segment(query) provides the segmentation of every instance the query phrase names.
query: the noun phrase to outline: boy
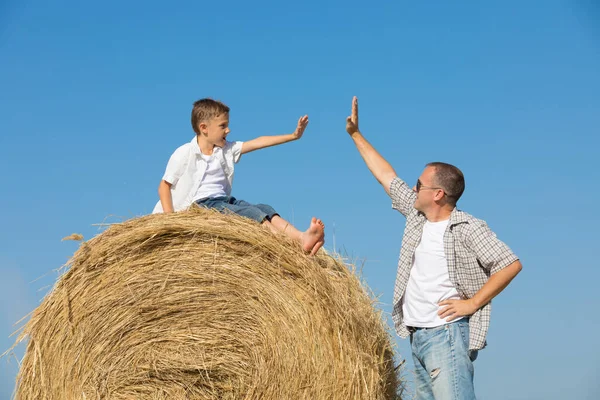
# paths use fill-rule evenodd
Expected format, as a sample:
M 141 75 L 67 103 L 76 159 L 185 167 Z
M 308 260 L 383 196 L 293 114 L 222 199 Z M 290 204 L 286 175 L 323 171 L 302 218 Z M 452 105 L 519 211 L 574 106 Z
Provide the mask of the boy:
M 272 207 L 262 204 L 255 205 L 231 197 L 231 192 L 234 173 L 234 164 L 238 162 L 242 154 L 268 147 L 289 142 L 301 138 L 308 123 L 308 116 L 300 117 L 295 132 L 287 135 L 264 136 L 245 142 L 229 142 L 225 139 L 229 132 L 229 107 L 218 101 L 206 98 L 195 102 L 192 110 L 191 121 L 196 137 L 190 142 L 178 148 L 171 157 L 158 189 L 160 201 L 156 205 L 152 213 L 169 212 L 184 210 L 194 203 L 202 207 L 217 209 L 222 212 L 231 212 L 252 219 L 265 226 L 275 233 L 283 233 L 300 243 L 304 251 L 314 255 L 324 243 L 324 225 L 322 221 L 313 217 L 307 231 L 301 232 L 281 217 Z

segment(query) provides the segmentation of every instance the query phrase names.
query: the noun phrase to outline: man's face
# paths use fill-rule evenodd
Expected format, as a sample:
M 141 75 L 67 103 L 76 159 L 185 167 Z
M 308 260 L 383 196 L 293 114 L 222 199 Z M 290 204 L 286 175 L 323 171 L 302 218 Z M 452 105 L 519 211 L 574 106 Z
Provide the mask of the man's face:
M 418 183 L 411 189 L 418 195 L 414 204 L 415 209 L 424 213 L 435 205 L 435 200 L 440 200 L 443 196 L 443 190 L 435 184 L 435 168 L 428 165 L 418 179 Z
M 200 124 L 200 128 L 201 132 L 207 139 L 209 143 L 215 146 L 220 147 L 225 146 L 226 141 L 226 137 L 230 131 L 228 126 L 229 124 L 229 115 L 230 114 L 226 113 L 212 118 L 206 122 Z

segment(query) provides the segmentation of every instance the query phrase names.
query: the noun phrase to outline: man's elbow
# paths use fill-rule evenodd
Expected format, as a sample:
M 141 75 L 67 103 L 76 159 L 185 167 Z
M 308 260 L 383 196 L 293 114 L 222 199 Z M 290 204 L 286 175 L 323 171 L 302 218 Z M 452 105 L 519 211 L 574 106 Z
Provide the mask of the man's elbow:
M 520 261 L 521 260 L 518 260 L 514 262 L 507 267 L 508 269 L 511 273 L 512 277 L 511 279 L 513 278 L 521 272 L 523 267 Z
M 516 274 L 517 274 L 522 271 L 523 268 L 521 263 L 520 260 L 516 260 L 514 264 L 515 264 L 514 269 L 515 267 Z
M 495 275 L 499 273 L 504 276 L 507 277 L 512 280 L 516 275 L 520 273 L 522 269 L 522 265 L 519 259 L 495 271 L 492 271 L 491 276 Z

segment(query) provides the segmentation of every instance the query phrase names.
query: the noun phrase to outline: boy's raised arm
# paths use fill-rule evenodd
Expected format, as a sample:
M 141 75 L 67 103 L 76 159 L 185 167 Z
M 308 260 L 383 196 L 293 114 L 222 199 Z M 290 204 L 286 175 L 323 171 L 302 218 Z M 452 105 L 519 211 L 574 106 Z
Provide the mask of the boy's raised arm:
M 264 148 L 274 146 L 296 140 L 301 138 L 308 123 L 308 116 L 306 115 L 299 119 L 296 129 L 292 134 L 268 136 L 263 136 L 247 141 L 242 144 L 241 154 L 247 153 Z
M 360 154 L 371 172 L 384 188 L 389 195 L 390 193 L 390 186 L 392 181 L 397 175 L 393 168 L 375 149 L 362 135 L 358 126 L 358 101 L 355 95 L 352 102 L 352 112 L 351 116 L 347 117 L 346 126 L 346 130 L 354 142 Z

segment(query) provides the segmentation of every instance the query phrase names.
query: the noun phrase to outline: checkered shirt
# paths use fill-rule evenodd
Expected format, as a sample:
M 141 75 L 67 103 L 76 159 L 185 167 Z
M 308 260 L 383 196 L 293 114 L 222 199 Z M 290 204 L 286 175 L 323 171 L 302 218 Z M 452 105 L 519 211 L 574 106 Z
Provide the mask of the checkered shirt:
M 444 247 L 450 280 L 463 298 L 472 298 L 487 281 L 488 277 L 519 259 L 508 246 L 497 238 L 484 221 L 475 218 L 467 213 L 454 209 L 451 214 L 448 226 L 444 234 Z M 410 334 L 403 321 L 402 300 L 409 278 L 415 250 L 421 239 L 423 228 L 426 221 L 425 215 L 414 208 L 416 193 L 403 181 L 397 177 L 390 184 L 390 196 L 392 200 L 392 206 L 406 217 L 406 225 L 402 241 L 394 292 L 392 315 L 396 331 L 400 337 L 407 338 Z M 484 348 L 486 344 L 486 337 L 490 321 L 491 303 L 488 303 L 470 316 L 470 326 L 469 349 L 476 350 Z

